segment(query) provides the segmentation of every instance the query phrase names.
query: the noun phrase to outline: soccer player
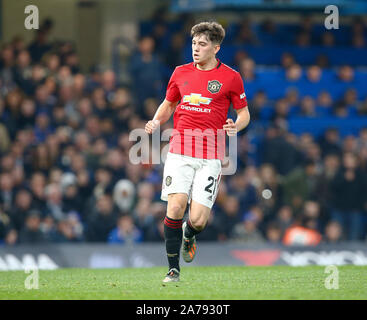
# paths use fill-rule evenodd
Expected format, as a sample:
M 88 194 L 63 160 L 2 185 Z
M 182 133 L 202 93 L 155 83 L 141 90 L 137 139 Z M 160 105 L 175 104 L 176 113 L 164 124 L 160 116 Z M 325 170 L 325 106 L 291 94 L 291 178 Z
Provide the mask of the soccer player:
M 228 136 L 234 136 L 248 125 L 250 118 L 243 83 L 240 74 L 217 59 L 216 55 L 225 36 L 225 31 L 219 23 L 213 22 L 201 22 L 191 28 L 193 62 L 176 67 L 169 81 L 165 98 L 157 110 L 152 120 L 148 121 L 145 127 L 145 131 L 150 134 L 169 119 L 174 111 L 174 129 L 170 139 L 169 150 L 164 167 L 161 200 L 168 201 L 166 216 L 164 222 L 164 231 L 169 270 L 162 282 L 172 282 L 179 281 L 180 272 L 179 259 L 181 249 L 184 262 L 190 262 L 194 259 L 197 248 L 195 236 L 205 228 L 216 197 L 221 173 L 221 161 L 224 155 L 225 145 L 225 140 L 219 138 L 221 133 L 226 132 Z M 236 111 L 237 115 L 235 123 L 232 119 L 226 119 L 230 103 Z M 189 219 L 183 223 L 183 215 L 189 202 Z

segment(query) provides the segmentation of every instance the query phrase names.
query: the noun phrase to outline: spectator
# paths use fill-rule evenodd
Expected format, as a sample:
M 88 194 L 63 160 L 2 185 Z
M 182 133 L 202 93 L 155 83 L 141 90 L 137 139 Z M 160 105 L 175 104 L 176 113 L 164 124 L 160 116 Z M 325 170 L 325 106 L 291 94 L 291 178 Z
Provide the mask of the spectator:
M 312 218 L 306 217 L 300 217 L 298 221 L 293 225 L 287 229 L 284 236 L 282 241 L 284 245 L 289 246 L 315 246 L 319 244 L 322 238 L 320 233 L 313 229 L 313 222 Z
M 154 52 L 155 43 L 153 38 L 149 37 L 143 37 L 139 42 L 138 51 L 134 54 L 130 64 L 130 73 L 133 80 L 133 87 L 135 91 L 135 96 L 140 105 L 146 98 L 153 97 L 161 99 L 163 94 L 163 90 L 162 75 L 160 69 L 161 64 Z M 139 113 L 143 110 L 139 109 Z
M 229 181 L 228 188 L 229 193 L 234 196 L 238 198 L 240 202 L 239 203 L 240 205 L 239 210 L 242 212 L 249 209 L 249 207 L 257 203 L 257 198 L 256 189 L 252 183 L 251 178 L 246 174 L 246 170 L 242 173 L 243 174 L 239 173 L 231 177 Z
M 356 48 L 364 48 L 366 45 L 366 41 L 364 36 L 360 34 L 356 34 L 352 36 L 352 41 L 351 45 Z
M 334 105 L 333 114 L 335 117 L 342 118 L 348 118 L 349 116 L 349 111 L 346 103 L 342 100 L 340 100 Z
M 128 215 L 122 215 L 117 221 L 117 228 L 113 229 L 110 233 L 108 237 L 108 243 L 113 244 L 123 244 L 121 243 L 127 244 L 138 243 L 143 240 L 143 234 L 134 224 L 132 217 Z
M 112 179 L 111 183 L 114 184 L 121 179 L 125 178 L 126 173 L 125 175 L 124 164 L 125 160 L 122 153 L 119 149 L 115 148 L 117 149 L 110 149 L 107 153 L 105 161 L 106 167 L 108 168 L 112 175 Z
M 296 88 L 289 88 L 286 93 L 286 97 L 285 97 L 290 107 L 290 114 L 292 115 L 296 109 L 297 109 L 300 101 L 299 90 Z
M 328 155 L 329 154 L 333 154 L 340 155 L 341 153 L 341 148 L 340 144 L 341 144 L 339 131 L 335 128 L 328 128 L 324 133 L 319 139 L 319 144 L 322 151 L 322 156 L 324 157 Z
M 213 215 L 211 214 L 209 217 L 207 224 L 207 225 L 203 231 L 197 237 L 198 240 L 201 241 L 217 241 L 218 239 L 219 233 L 219 229 L 217 225 Z
M 30 55 L 28 51 L 23 49 L 23 50 L 19 52 L 16 58 L 16 63 L 14 67 L 13 68 L 13 77 L 14 81 L 26 94 L 31 95 L 34 93 L 34 87 L 32 86 L 32 82 L 30 81 L 31 77 L 32 70 L 31 63 L 31 59 Z
M 281 63 L 280 61 L 281 66 L 285 69 L 287 69 L 296 63 L 294 56 L 290 53 L 288 52 L 284 52 L 281 57 Z
M 55 221 L 51 215 L 49 214 L 47 214 L 42 220 L 40 225 L 40 229 L 43 234 L 45 238 L 45 241 L 50 242 L 54 242 L 55 240 L 56 229 L 56 225 Z
M 293 211 L 292 207 L 288 206 L 282 206 L 277 213 L 276 219 L 275 220 L 276 224 L 278 224 L 281 229 L 282 234 L 283 236 L 285 232 L 294 222 Z
M 2 90 L 5 90 L 6 93 L 11 92 L 11 90 L 15 88 L 15 82 L 14 82 L 12 69 L 14 65 L 14 61 L 15 59 L 14 55 L 14 51 L 11 45 L 4 45 L 1 51 L 0 64 L 0 79 L 3 87 Z
M 0 124 L 0 151 L 1 153 L 5 152 L 9 149 L 10 143 L 10 139 L 8 131 L 6 127 L 1 122 Z
M 315 65 L 311 65 L 307 70 L 306 75 L 307 80 L 311 83 L 315 84 L 319 84 L 322 78 L 322 70 L 319 66 Z
M 22 189 L 17 192 L 15 196 L 15 200 L 14 205 L 10 211 L 10 215 L 12 223 L 15 229 L 19 232 L 23 227 L 24 226 L 25 220 L 29 212 L 32 211 L 32 199 L 31 194 L 28 190 Z
M 32 127 L 35 125 L 36 115 L 36 110 L 34 101 L 30 99 L 24 99 L 21 104 L 20 109 L 20 114 L 18 120 L 18 124 L 20 129 L 26 128 L 28 127 Z
M 269 19 L 266 19 L 261 23 L 260 28 L 260 35 L 262 43 L 264 44 L 275 43 L 273 42 L 277 40 L 275 39 L 279 39 L 280 34 L 279 31 L 278 26 L 273 20 Z
M 316 107 L 315 100 L 310 96 L 306 96 L 302 98 L 300 107 L 300 111 L 299 116 L 301 116 L 307 118 L 316 118 L 321 116 L 322 115 L 317 112 Z
M 3 212 L 0 207 L 0 245 L 5 244 L 12 244 L 16 243 L 17 233 L 11 224 L 11 220 L 9 216 Z M 8 241 L 11 239 L 9 239 L 12 233 L 13 234 L 15 238 L 13 241 Z
M 337 154 L 330 154 L 325 155 L 323 162 L 323 167 L 322 172 L 318 181 L 316 188 L 315 197 L 323 209 L 330 212 L 330 206 L 332 202 L 332 196 L 330 188 L 331 183 L 339 170 L 340 162 L 339 158 Z
M 316 58 L 315 64 L 321 68 L 324 69 L 330 68 L 330 62 L 329 57 L 325 54 L 319 54 Z
M 183 60 L 183 54 L 185 43 L 185 38 L 183 34 L 178 32 L 172 36 L 168 50 L 166 51 L 165 60 L 165 61 L 170 68 L 173 69 L 178 65 L 180 65 Z
M 28 214 L 26 218 L 24 227 L 21 230 L 19 234 L 19 243 L 28 244 L 42 243 L 46 240 L 40 228 L 41 218 L 41 212 L 40 212 L 36 210 L 31 210 Z
M 32 195 L 34 208 L 42 212 L 43 213 L 45 213 L 46 209 L 46 201 L 45 194 L 46 180 L 44 175 L 40 172 L 34 172 L 31 177 L 30 180 L 30 187 Z
M 300 32 L 297 36 L 296 41 L 296 45 L 300 47 L 307 47 L 311 45 L 311 36 L 309 32 Z
M 265 112 L 266 107 L 270 107 L 267 104 L 267 97 L 265 91 L 258 91 L 254 96 L 250 103 L 251 107 L 251 118 L 254 120 L 258 120 L 262 119 L 265 120 L 269 117 L 265 114 L 266 110 Z
M 239 26 L 237 33 L 235 37 L 234 43 L 243 45 L 244 44 L 254 45 L 259 44 L 259 40 L 256 35 L 253 31 L 251 27 L 251 22 L 248 16 L 246 18 L 242 20 Z
M 281 244 L 282 236 L 282 230 L 280 226 L 276 223 L 274 222 L 268 224 L 266 230 L 266 238 L 270 243 L 277 244 Z
M 152 215 L 152 219 L 148 219 L 144 220 L 148 223 L 143 224 L 144 241 L 160 242 L 164 240 L 164 218 L 166 214 L 166 206 L 161 202 L 157 202 L 152 204 L 150 212 Z M 145 202 L 148 204 L 150 201 Z
M 94 198 L 97 198 L 104 193 L 112 191 L 112 176 L 111 172 L 108 168 L 101 166 L 96 170 L 95 175 L 95 182 L 94 187 L 92 193 Z
M 228 196 L 223 204 L 215 212 L 214 220 L 215 218 L 216 222 L 215 222 L 219 229 L 218 232 L 219 232 L 218 239 L 221 241 L 226 240 L 230 237 L 232 230 L 236 224 L 241 220 L 238 214 L 239 210 L 239 199 L 235 196 Z
M 352 152 L 345 152 L 343 155 L 342 167 L 335 176 L 331 183 L 332 211 L 332 219 L 338 222 L 345 227 L 348 240 L 361 240 L 364 235 L 364 229 L 362 211 L 365 207 L 367 202 L 366 194 L 360 191 L 362 190 L 366 190 L 367 186 L 366 183 L 367 179 L 358 167 L 357 157 Z
M 310 160 L 306 162 L 304 169 L 303 167 L 301 167 L 296 169 L 291 172 L 285 177 L 283 181 L 284 199 L 284 203 L 292 206 L 295 210 L 300 210 L 305 200 L 313 196 L 315 193 L 317 183 L 319 174 L 318 174 L 315 161 Z
M 325 234 L 324 241 L 325 243 L 334 244 L 339 244 L 343 239 L 343 232 L 342 227 L 338 222 L 334 221 L 331 221 L 326 225 L 325 230 Z
M 338 80 L 342 82 L 349 83 L 353 81 L 354 81 L 354 72 L 352 68 L 348 65 L 344 65 L 339 68 L 337 76 Z
M 323 33 L 321 37 L 321 45 L 325 47 L 334 47 L 335 45 L 335 38 L 332 32 L 327 31 Z
M 107 242 L 109 234 L 114 228 L 116 224 L 117 219 L 116 212 L 114 211 L 112 199 L 109 194 L 103 194 L 98 197 L 96 204 L 96 207 L 92 211 L 89 216 L 87 221 L 86 236 L 88 241 L 95 242 Z
M 254 81 L 256 77 L 255 70 L 255 63 L 253 59 L 249 58 L 244 58 L 246 59 L 241 60 L 239 65 L 240 73 L 244 79 L 245 82 L 250 82 Z
M 319 111 L 324 115 L 326 116 L 331 114 L 332 104 L 333 106 L 333 101 L 330 94 L 326 91 L 322 91 L 318 94 L 317 99 L 317 106 L 319 107 Z
M 320 233 L 322 228 L 321 223 L 321 211 L 320 204 L 317 202 L 312 200 L 308 200 L 304 202 L 303 211 L 303 216 L 310 219 L 308 222 L 309 225 L 312 225 L 312 229 L 316 229 Z
M 36 139 L 37 142 L 40 143 L 45 142 L 46 139 L 48 135 L 50 135 L 53 131 L 53 130 L 50 125 L 50 121 L 49 116 L 45 113 L 41 113 L 36 116 L 36 120 L 35 121 L 36 125 L 34 131 Z
M 233 231 L 230 238 L 235 241 L 239 242 L 243 242 L 247 244 L 255 244 L 264 242 L 264 239 L 260 232 L 257 228 L 258 221 L 256 216 L 250 211 L 244 216 L 242 221 L 234 226 Z
M 79 191 L 75 180 L 75 182 L 66 185 L 62 194 L 63 209 L 65 213 L 69 213 L 70 212 L 75 211 L 79 214 L 83 213 L 84 208 L 84 204 L 81 199 L 79 195 Z
M 60 57 L 58 54 L 54 53 L 48 53 L 43 56 L 43 62 L 46 66 L 48 71 L 48 75 L 52 76 L 56 76 L 60 67 Z
M 303 72 L 301 66 L 298 64 L 293 64 L 287 69 L 286 70 L 286 80 L 289 84 L 296 83 L 301 79 Z
M 59 185 L 58 185 L 54 183 L 48 185 L 45 190 L 46 200 L 46 204 L 47 212 L 49 212 L 56 221 L 63 220 L 65 217 L 66 212 L 65 211 L 65 205 L 62 200 L 62 191 Z
M 32 61 L 37 62 L 39 62 L 44 54 L 51 50 L 52 46 L 51 45 L 47 43 L 47 39 L 50 29 L 42 28 L 41 28 L 36 31 L 36 36 L 34 40 L 30 45 L 28 49 L 32 58 Z
M 353 153 L 357 154 L 358 150 L 358 142 L 355 136 L 351 135 L 349 135 L 345 137 L 342 143 L 342 149 L 344 153 L 346 152 Z
M 126 179 L 122 179 L 124 180 L 119 180 L 116 184 L 114 188 L 114 192 L 113 197 L 115 203 L 121 212 L 130 212 L 133 208 L 135 200 L 135 188 L 132 182 Z
M 291 170 L 295 168 L 302 158 L 301 153 L 290 143 L 286 139 L 284 130 L 280 126 L 275 124 L 267 128 L 264 140 L 261 147 L 262 153 L 262 163 L 268 163 L 274 166 L 275 170 L 281 175 L 288 174 Z
M 14 183 L 10 173 L 2 173 L 0 176 L 0 204 L 5 211 L 9 212 L 12 208 L 15 194 L 14 189 Z
M 144 234 L 144 241 L 151 242 L 164 242 L 164 220 L 159 221 L 155 220 L 153 224 L 150 224 Z
M 367 127 L 363 127 L 359 132 L 358 141 L 358 149 L 367 147 Z
M 83 228 L 78 217 L 77 213 L 70 213 L 63 219 L 57 222 L 57 231 L 53 234 L 52 239 L 53 242 L 63 243 L 68 242 L 79 242 L 83 240 L 83 234 L 82 236 Z
M 278 119 L 286 120 L 289 118 L 290 108 L 290 106 L 288 102 L 285 98 L 282 98 L 277 101 L 275 105 L 275 111 L 272 117 L 272 120 L 280 120 Z
M 282 188 L 279 181 L 277 174 L 273 166 L 269 164 L 263 164 L 259 169 L 259 177 L 262 184 L 261 189 L 262 189 L 261 193 L 262 197 L 260 202 L 265 211 L 265 215 L 273 215 L 278 209 L 282 203 Z
M 345 91 L 343 98 L 344 103 L 345 103 L 349 111 L 349 115 L 355 115 L 357 111 L 358 97 L 358 95 L 356 89 L 350 88 Z

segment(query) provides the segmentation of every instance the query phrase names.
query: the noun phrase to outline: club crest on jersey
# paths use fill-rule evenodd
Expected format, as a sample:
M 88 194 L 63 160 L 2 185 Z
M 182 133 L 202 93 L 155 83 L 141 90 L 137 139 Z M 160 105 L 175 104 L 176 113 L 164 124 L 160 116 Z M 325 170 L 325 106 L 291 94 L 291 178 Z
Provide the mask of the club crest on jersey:
M 172 177 L 171 176 L 167 176 L 165 181 L 167 186 L 171 185 L 172 181 Z
M 210 80 L 212 81 L 208 81 L 208 84 L 207 89 L 210 93 L 214 94 L 219 92 L 221 88 L 222 84 L 217 80 Z

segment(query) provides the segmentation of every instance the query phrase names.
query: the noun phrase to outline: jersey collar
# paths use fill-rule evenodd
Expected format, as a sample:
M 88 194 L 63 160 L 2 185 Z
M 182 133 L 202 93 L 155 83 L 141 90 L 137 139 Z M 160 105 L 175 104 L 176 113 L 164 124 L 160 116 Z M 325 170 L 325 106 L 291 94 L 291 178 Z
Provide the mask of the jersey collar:
M 201 70 L 197 68 L 195 63 L 193 61 L 192 63 L 193 67 L 197 70 L 203 72 L 207 72 L 217 69 L 219 69 L 220 65 L 221 67 L 222 62 L 217 58 L 216 57 L 217 63 L 216 67 L 213 68 L 209 70 Z

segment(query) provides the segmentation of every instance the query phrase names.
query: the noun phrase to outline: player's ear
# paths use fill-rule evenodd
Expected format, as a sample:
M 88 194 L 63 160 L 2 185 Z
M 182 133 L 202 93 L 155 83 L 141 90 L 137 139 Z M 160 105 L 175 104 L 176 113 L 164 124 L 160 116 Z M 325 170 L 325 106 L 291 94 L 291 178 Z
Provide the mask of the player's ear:
M 220 45 L 216 45 L 214 46 L 215 54 L 217 54 L 217 53 L 220 49 Z

